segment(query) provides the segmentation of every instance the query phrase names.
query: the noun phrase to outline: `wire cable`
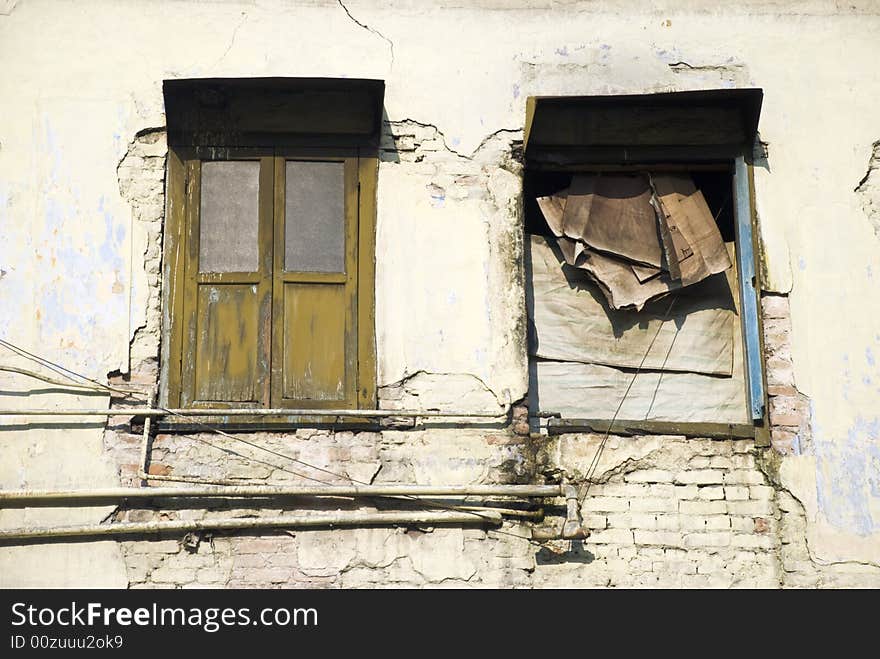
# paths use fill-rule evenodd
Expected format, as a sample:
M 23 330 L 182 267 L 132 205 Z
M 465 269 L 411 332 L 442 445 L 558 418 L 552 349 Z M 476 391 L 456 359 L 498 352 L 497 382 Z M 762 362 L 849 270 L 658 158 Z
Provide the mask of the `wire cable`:
M 583 488 L 578 497 L 578 506 L 582 505 L 588 494 L 592 479 L 614 424 L 634 383 L 642 369 L 654 345 L 678 298 L 677 294 L 672 299 L 653 338 L 650 343 L 641 361 L 624 392 L 600 443 L 587 471 Z
M 170 415 L 186 419 L 210 432 L 250 446 L 268 453 L 358 485 L 369 485 L 346 474 L 340 474 L 259 445 L 228 433 L 208 424 L 175 412 L 158 404 L 158 408 Z M 106 390 L 127 393 L 88 377 L 12 344 L 4 339 L 0 339 L 0 344 L 26 358 L 41 364 L 70 379 L 74 376 Z M 252 462 L 259 463 L 326 485 L 331 484 L 326 481 L 295 472 L 261 460 L 221 447 L 210 441 L 190 435 L 183 436 L 213 446 L 218 449 L 236 455 Z M 426 510 L 439 507 L 459 511 L 459 507 L 452 504 L 427 503 L 419 497 L 403 494 L 400 498 L 415 501 Z M 486 520 L 486 516 L 474 511 L 461 509 L 465 512 Z M 492 530 L 498 534 L 503 532 Z M 520 538 L 514 534 L 506 534 Z

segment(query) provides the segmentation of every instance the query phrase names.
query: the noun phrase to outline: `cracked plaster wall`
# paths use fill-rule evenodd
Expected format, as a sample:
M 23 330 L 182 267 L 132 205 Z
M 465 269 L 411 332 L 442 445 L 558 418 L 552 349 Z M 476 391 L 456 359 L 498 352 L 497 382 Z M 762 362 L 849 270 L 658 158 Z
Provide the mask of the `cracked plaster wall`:
M 154 3 L 147 11 L 137 2 L 21 0 L 0 5 L 0 96 L 5 99 L 0 138 L 0 306 L 0 336 L 96 377 L 145 365 L 155 369 L 157 256 L 162 200 L 150 198 L 160 178 L 161 138 L 143 130 L 164 125 L 160 80 L 175 77 L 314 75 L 385 78 L 387 121 L 380 168 L 377 267 L 377 333 L 382 404 L 499 408 L 522 397 L 525 387 L 518 210 L 519 168 L 511 153 L 520 137 L 527 95 L 643 92 L 733 86 L 761 86 L 766 93 L 760 133 L 767 152 L 755 170 L 765 288 L 789 300 L 787 363 L 794 394 L 782 394 L 775 413 L 810 417 L 809 427 L 780 423 L 775 446 L 786 452 L 773 481 L 798 498 L 813 558 L 830 565 L 875 562 L 880 551 L 878 460 L 880 318 L 880 253 L 874 222 L 877 125 L 873 120 L 880 82 L 874 72 L 879 18 L 875 3 L 854 1 L 848 9 L 823 1 L 747 2 L 724 8 L 699 0 L 658 3 L 638 12 L 623 2 L 442 2 L 428 10 L 408 2 L 313 0 L 294 2 Z M 3 434 L 7 487 L 51 482 L 48 460 L 75 465 L 82 486 L 113 482 L 101 444 L 102 429 L 78 426 L 75 444 L 66 429 L 29 428 L 16 421 Z M 80 401 L 57 393 L 1 397 L 5 406 L 74 405 Z M 81 563 L 59 559 L 59 574 L 82 578 Z M 327 34 L 334 36 L 333 56 L 327 56 Z M 87 557 L 87 545 L 65 551 Z M 7 388 L 26 388 L 14 377 Z M 32 447 L 53 445 L 48 455 Z

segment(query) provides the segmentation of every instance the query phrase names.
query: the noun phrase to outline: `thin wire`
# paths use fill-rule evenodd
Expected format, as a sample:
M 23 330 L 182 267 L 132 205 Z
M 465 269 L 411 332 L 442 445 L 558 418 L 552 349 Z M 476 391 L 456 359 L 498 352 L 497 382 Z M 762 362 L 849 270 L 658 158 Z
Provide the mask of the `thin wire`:
M 579 497 L 579 505 L 583 504 L 592 483 L 592 477 L 597 467 L 611 430 L 624 403 L 652 348 L 671 312 L 673 306 L 678 298 L 676 295 L 672 300 L 669 307 L 664 315 L 661 323 L 623 395 L 619 404 L 607 428 L 586 474 L 583 490 Z M 729 194 L 713 219 L 716 223 L 726 205 L 729 200 Z M 664 367 L 678 333 L 678 328 L 663 362 Z M 653 182 L 648 172 L 649 183 L 653 190 Z M 653 398 L 645 419 L 653 406 Z M 654 398 L 659 387 L 659 382 L 655 390 Z M 660 376 L 662 380 L 662 370 Z
M 675 342 L 680 330 L 676 325 L 676 330 L 673 336 L 661 366 L 657 383 L 648 410 L 647 410 L 644 418 L 647 420 L 653 408 L 663 377 L 665 373 L 664 369 L 667 363 Z
M 186 419 L 207 430 L 241 443 L 266 452 L 275 456 L 295 462 L 312 469 L 326 473 L 337 478 L 347 479 L 354 483 L 365 485 L 366 483 L 358 482 L 345 475 L 339 474 L 305 462 L 293 457 L 267 448 L 232 435 L 210 425 L 174 412 L 167 408 L 157 405 L 157 407 L 168 414 Z M 41 363 L 70 379 L 75 376 L 107 390 L 128 393 L 87 377 L 44 358 L 29 352 L 0 338 L 0 344 L 16 352 L 22 356 Z M 326 484 L 326 482 L 315 479 L 310 479 Z M 182 435 L 191 439 L 196 439 L 188 435 Z
M 578 498 L 578 505 L 582 505 L 589 491 L 593 475 L 599 463 L 600 458 L 614 424 L 632 387 L 651 351 L 653 346 L 670 314 L 675 303 L 679 297 L 674 296 L 660 324 L 641 361 L 623 394 L 593 458 L 585 476 L 585 481 L 583 489 Z
M 72 390 L 78 390 L 95 393 L 104 393 L 104 391 L 93 386 L 74 382 L 68 379 L 67 380 L 55 379 L 43 374 L 9 365 L 0 365 L 0 371 L 15 373 L 27 376 L 55 386 L 61 387 Z
M 346 474 L 341 474 L 316 466 L 293 457 L 261 446 L 225 432 L 208 424 L 180 414 L 161 406 L 157 407 L 170 415 L 184 418 L 211 432 L 250 446 L 282 458 L 358 485 L 369 485 Z M 38 363 L 44 363 L 57 372 L 72 380 L 71 375 L 78 377 L 105 389 L 113 391 L 119 391 L 105 384 L 82 375 L 46 359 L 33 354 L 0 338 L 0 344 Z M 270 466 L 325 485 L 331 484 L 322 480 L 285 469 L 273 464 L 220 447 L 210 441 L 188 435 L 181 435 L 236 455 L 250 461 Z M 426 510 L 439 507 L 451 510 L 459 510 L 457 506 L 450 504 L 436 504 L 429 505 L 419 497 L 408 495 L 402 495 L 403 498 L 417 502 Z M 461 510 L 462 511 L 485 520 L 486 516 L 473 511 Z M 518 537 L 514 534 L 508 534 Z
M 116 388 L 92 379 L 66 368 L 47 359 L 31 353 L 24 349 L 14 345 L 3 339 L 0 339 L 0 344 L 25 358 L 36 362 L 47 367 L 66 378 L 75 382 L 74 376 L 109 391 L 129 395 L 136 395 L 148 396 L 143 392 L 138 392 Z
M 1 338 L 0 344 L 26 358 L 46 366 L 66 378 L 76 382 L 71 375 L 91 383 L 105 390 L 128 394 L 129 392 L 117 389 L 64 367 L 47 359 L 34 354 Z M 348 475 L 339 474 L 310 464 L 288 455 L 280 453 L 234 436 L 203 422 L 195 420 L 195 423 L 209 431 L 267 452 L 271 454 L 348 481 L 362 486 L 368 484 L 352 478 Z M 243 458 L 249 461 L 266 465 L 324 485 L 330 485 L 326 481 L 305 475 L 237 452 L 204 439 L 188 435 L 181 436 L 204 443 L 217 449 Z M 480 519 L 486 519 L 486 516 L 474 511 L 461 508 L 453 504 L 430 503 L 411 495 L 404 495 L 399 497 L 416 502 L 425 510 L 436 508 L 446 509 L 471 514 Z M 531 544 L 543 547 L 543 544 L 532 539 L 496 529 L 487 529 L 487 533 L 494 533 L 508 536 L 523 540 Z M 193 420 L 161 406 L 157 407 L 171 415 Z

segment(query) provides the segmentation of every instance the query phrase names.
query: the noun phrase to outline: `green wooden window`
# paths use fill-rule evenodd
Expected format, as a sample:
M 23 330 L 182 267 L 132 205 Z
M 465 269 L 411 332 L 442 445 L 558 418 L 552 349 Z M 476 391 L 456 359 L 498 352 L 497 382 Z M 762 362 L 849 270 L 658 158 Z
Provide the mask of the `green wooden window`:
M 373 294 L 376 159 L 359 153 L 357 149 L 196 149 L 172 149 L 169 159 L 168 214 L 166 229 L 166 360 L 163 400 L 169 407 L 208 408 L 366 409 L 375 406 L 375 364 Z

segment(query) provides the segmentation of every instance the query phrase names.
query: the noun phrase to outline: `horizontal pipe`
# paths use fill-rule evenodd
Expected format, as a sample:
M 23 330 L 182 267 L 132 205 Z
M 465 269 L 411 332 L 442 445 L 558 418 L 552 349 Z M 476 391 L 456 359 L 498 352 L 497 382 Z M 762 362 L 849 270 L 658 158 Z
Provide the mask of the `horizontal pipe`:
M 56 501 L 115 501 L 129 499 L 181 498 L 211 498 L 321 496 L 354 497 L 369 496 L 500 496 L 523 497 L 556 497 L 564 495 L 562 485 L 478 485 L 456 486 L 396 485 L 328 486 L 242 486 L 118 488 L 67 490 L 0 490 L 0 506 L 12 503 L 23 504 Z
M 109 536 L 171 532 L 273 528 L 293 529 L 318 527 L 387 526 L 418 524 L 465 524 L 484 523 L 498 525 L 502 522 L 501 514 L 492 511 L 463 513 L 447 512 L 404 513 L 400 512 L 318 515 L 301 517 L 279 516 L 260 518 L 185 520 L 82 525 L 50 528 L 23 528 L 0 531 L 0 541 L 41 539 L 92 536 Z
M 420 410 L 355 410 L 349 409 L 333 410 L 272 408 L 190 409 L 166 409 L 145 407 L 139 408 L 88 409 L 37 409 L 31 408 L 15 410 L 9 409 L 0 410 L 0 416 L 133 416 L 156 417 L 171 416 L 194 417 L 216 416 L 220 417 L 233 416 L 336 417 L 351 417 L 380 418 L 392 417 L 463 418 L 471 417 L 482 418 L 497 418 L 506 416 L 506 412 L 493 413 L 483 412 L 447 412 Z

